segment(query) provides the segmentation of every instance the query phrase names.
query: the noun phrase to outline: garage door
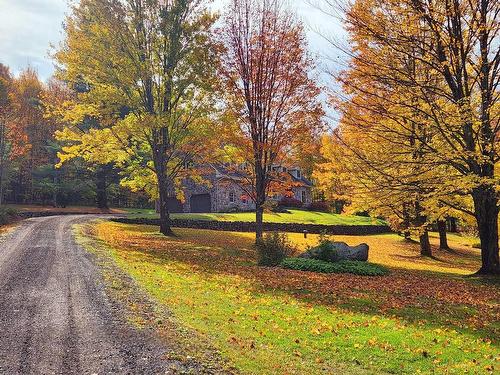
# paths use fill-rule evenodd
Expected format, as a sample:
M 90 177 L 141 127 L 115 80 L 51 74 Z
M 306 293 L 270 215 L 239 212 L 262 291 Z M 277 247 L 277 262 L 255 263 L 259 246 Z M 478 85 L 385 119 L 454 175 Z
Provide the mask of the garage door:
M 209 194 L 200 194 L 196 195 L 192 195 L 190 198 L 190 204 L 191 212 L 196 213 L 207 213 L 211 212 L 211 198 Z

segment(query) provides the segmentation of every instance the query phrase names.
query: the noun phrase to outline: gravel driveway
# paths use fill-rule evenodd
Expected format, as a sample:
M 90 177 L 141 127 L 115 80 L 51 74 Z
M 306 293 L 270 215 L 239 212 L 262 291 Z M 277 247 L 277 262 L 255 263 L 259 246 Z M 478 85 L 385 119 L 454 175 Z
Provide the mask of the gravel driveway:
M 136 329 L 125 321 L 105 293 L 99 270 L 92 261 L 92 257 L 76 244 L 72 235 L 72 224 L 94 219 L 98 216 L 56 216 L 24 220 L 16 230 L 0 240 L 0 374 L 147 374 L 170 373 L 170 365 L 165 358 L 165 349 L 150 331 Z

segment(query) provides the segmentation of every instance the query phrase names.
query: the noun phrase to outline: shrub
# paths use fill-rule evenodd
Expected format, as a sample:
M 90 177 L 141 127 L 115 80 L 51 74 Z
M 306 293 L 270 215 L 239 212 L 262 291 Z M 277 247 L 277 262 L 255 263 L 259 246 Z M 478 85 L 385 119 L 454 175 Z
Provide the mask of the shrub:
M 295 208 L 300 208 L 303 206 L 303 202 L 299 200 L 292 197 L 283 197 L 279 202 L 279 206 Z
M 297 258 L 286 258 L 281 263 L 281 267 L 289 269 L 325 273 L 348 273 L 365 276 L 381 276 L 389 273 L 388 269 L 380 265 L 361 261 L 349 261 L 345 260 L 333 263 L 315 259 Z
M 257 241 L 256 247 L 258 255 L 258 264 L 264 266 L 277 266 L 287 257 L 292 255 L 295 251 L 295 250 L 290 243 L 286 234 L 284 233 L 273 232 L 271 233 L 266 233 L 262 239 Z
M 307 252 L 309 253 L 311 258 L 314 259 L 330 262 L 334 262 L 338 260 L 337 248 L 333 243 L 333 238 L 326 233 L 327 232 L 322 232 L 319 236 L 318 242 L 316 246 L 307 248 Z
M 327 212 L 327 213 L 331 212 L 331 207 L 329 203 L 325 201 L 314 201 L 316 202 L 312 202 L 308 207 L 308 210 L 312 211 Z
M 267 200 L 263 205 L 264 212 L 266 212 L 271 213 L 269 212 L 278 213 L 287 213 L 288 211 L 282 206 L 280 206 L 278 202 L 273 200 Z
M 222 212 L 227 213 L 236 213 L 241 211 L 239 207 L 237 205 L 233 204 L 229 206 Z
M 0 206 L 0 225 L 2 225 L 6 224 L 10 222 L 14 219 L 17 214 L 16 210 L 12 208 L 4 206 Z

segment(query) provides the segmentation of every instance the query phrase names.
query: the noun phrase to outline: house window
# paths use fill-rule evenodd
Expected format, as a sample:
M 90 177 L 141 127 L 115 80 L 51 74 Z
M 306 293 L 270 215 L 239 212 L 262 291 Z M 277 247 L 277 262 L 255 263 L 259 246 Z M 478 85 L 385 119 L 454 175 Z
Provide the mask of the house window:
M 306 201 L 306 191 L 302 191 L 301 194 L 301 200 L 304 204 Z
M 230 191 L 232 192 L 229 192 L 229 201 L 230 203 L 234 203 L 235 201 L 235 195 L 234 191 Z
M 301 171 L 299 170 L 297 170 L 296 173 L 297 178 L 301 178 Z

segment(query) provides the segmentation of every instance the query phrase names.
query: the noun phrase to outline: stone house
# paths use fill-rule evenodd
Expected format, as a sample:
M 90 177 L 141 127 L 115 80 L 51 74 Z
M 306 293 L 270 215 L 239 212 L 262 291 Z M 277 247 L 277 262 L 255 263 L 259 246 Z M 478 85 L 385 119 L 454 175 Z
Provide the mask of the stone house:
M 228 168 L 222 165 L 211 164 L 203 174 L 204 183 L 197 183 L 190 179 L 186 179 L 183 183 L 184 203 L 176 199 L 172 199 L 169 203 L 172 212 L 200 213 L 215 212 L 242 211 L 250 211 L 255 210 L 255 204 L 242 187 L 244 186 L 245 176 L 244 168 Z M 305 207 L 312 202 L 312 190 L 313 184 L 303 176 L 300 168 L 295 167 L 289 168 L 279 166 L 274 166 L 273 171 L 279 172 L 287 177 L 292 182 L 289 189 L 288 196 L 292 195 L 293 198 L 301 201 Z M 274 194 L 270 199 L 278 201 L 283 198 L 283 194 Z

